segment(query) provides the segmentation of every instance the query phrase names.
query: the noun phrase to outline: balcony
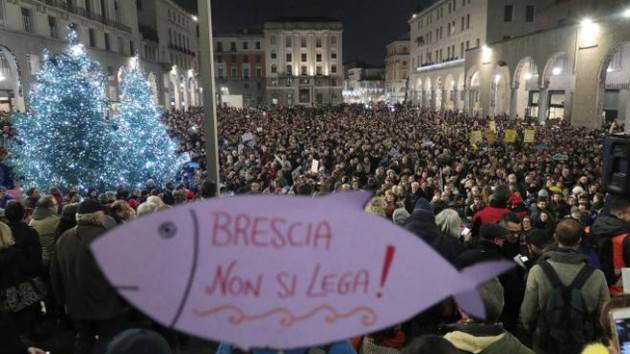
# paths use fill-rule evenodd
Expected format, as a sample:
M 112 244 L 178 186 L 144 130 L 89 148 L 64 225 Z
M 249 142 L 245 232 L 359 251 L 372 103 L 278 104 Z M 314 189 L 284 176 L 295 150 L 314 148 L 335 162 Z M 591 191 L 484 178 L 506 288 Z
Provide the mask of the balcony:
M 159 43 L 159 39 L 157 30 L 155 28 L 148 26 L 141 25 L 139 26 L 140 34 L 141 32 L 143 38 L 147 40 L 151 40 Z
M 181 52 L 182 53 L 192 56 L 196 56 L 196 54 L 194 51 L 186 49 L 175 44 L 169 44 L 169 49 Z
M 126 32 L 131 33 L 131 28 L 117 21 L 109 19 L 102 15 L 87 11 L 86 9 L 72 4 L 62 0 L 43 0 L 42 2 L 50 6 L 62 9 L 68 12 L 82 16 L 87 18 L 101 23 L 108 26 L 113 27 Z

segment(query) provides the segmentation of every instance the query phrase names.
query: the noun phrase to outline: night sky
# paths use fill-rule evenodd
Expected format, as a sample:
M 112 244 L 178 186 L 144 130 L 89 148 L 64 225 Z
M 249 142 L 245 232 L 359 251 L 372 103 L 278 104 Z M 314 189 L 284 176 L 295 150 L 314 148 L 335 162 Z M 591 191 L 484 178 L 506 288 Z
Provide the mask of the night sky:
M 384 65 L 385 45 L 389 42 L 398 38 L 409 30 L 408 21 L 412 13 L 421 7 L 430 4 L 434 0 L 212 0 L 214 33 L 226 33 L 235 32 L 242 27 L 261 28 L 264 21 L 271 18 L 282 16 L 320 16 L 331 17 L 341 20 L 344 26 L 344 62 L 361 60 L 373 65 Z M 197 0 L 174 0 L 179 4 L 196 13 Z

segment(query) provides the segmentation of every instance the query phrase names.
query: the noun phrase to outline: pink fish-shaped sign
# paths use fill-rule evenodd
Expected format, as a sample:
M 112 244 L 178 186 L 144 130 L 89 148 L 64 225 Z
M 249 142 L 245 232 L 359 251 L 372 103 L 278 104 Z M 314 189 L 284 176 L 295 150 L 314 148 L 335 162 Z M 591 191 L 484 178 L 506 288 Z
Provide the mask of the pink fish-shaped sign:
M 510 262 L 484 263 L 459 272 L 422 240 L 385 219 L 363 212 L 363 206 L 371 195 L 363 192 L 348 192 L 317 198 L 274 196 L 247 196 L 231 198 L 219 198 L 181 206 L 144 217 L 115 229 L 93 242 L 92 247 L 95 258 L 109 281 L 126 300 L 161 324 L 206 339 L 231 343 L 246 349 L 255 348 L 289 349 L 324 344 L 376 331 L 402 322 L 451 295 L 471 314 L 484 316 L 483 305 L 475 289 L 478 285 L 510 268 Z

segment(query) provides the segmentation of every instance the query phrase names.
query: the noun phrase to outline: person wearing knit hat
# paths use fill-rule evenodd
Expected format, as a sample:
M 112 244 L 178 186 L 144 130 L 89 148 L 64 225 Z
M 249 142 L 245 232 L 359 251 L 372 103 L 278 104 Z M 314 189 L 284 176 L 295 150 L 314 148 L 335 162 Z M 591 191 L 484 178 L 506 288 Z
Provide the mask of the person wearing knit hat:
M 108 345 L 105 354 L 171 354 L 171 350 L 166 340 L 157 333 L 149 330 L 141 329 L 129 329 L 117 335 Z
M 502 258 L 501 249 L 509 236 L 510 232 L 505 228 L 497 224 L 491 223 L 493 224 L 483 224 L 480 229 L 476 247 L 471 249 L 468 249 L 461 253 L 456 259 L 455 264 L 460 269 L 482 262 L 501 259 Z
M 407 221 L 410 216 L 409 212 L 404 208 L 399 208 L 395 210 L 394 211 L 392 215 L 392 219 L 395 224 L 401 226 L 405 225 Z
M 499 185 L 494 190 L 490 204 L 476 214 L 473 219 L 472 229 L 472 233 L 475 237 L 479 235 L 480 228 L 482 224 L 495 223 L 501 219 L 504 215 L 509 213 L 511 211 L 507 208 L 508 200 L 510 199 L 511 193 L 509 189 L 506 185 Z
M 76 215 L 79 203 L 74 203 L 72 204 L 68 204 L 63 207 L 61 216 L 56 232 L 56 237 L 58 238 L 66 231 L 76 226 Z
M 463 352 L 472 353 L 500 353 L 523 354 L 533 354 L 534 352 L 521 343 L 518 339 L 506 330 L 499 321 L 505 305 L 504 296 L 504 289 L 500 282 L 495 278 L 481 285 L 478 289 L 479 295 L 486 310 L 486 316 L 485 320 L 477 319 L 467 314 L 460 308 L 460 312 L 465 321 L 458 323 L 446 326 L 446 328 L 449 332 L 444 337 L 458 349 Z
M 112 335 L 105 328 L 116 328 L 125 325 L 128 310 L 102 273 L 96 263 L 89 248 L 91 243 L 107 231 L 104 224 L 106 219 L 104 208 L 98 201 L 87 199 L 78 205 L 76 216 L 77 225 L 64 232 L 59 238 L 56 244 L 56 258 L 51 263 L 50 272 L 53 291 L 58 302 L 65 307 L 67 315 L 74 323 L 78 333 L 75 342 L 74 354 L 92 353 L 96 345 L 95 340 L 96 336 L 105 342 Z M 107 326 L 102 325 L 107 322 Z

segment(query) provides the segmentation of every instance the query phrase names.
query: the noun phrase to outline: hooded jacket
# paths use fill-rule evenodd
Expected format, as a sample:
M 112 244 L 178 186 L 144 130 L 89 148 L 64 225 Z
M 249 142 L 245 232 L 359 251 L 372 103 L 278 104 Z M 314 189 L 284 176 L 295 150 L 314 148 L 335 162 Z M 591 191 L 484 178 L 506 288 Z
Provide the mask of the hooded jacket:
M 42 258 L 44 266 L 48 267 L 51 258 L 55 251 L 56 231 L 60 218 L 51 210 L 43 208 L 36 208 L 33 213 L 32 219 L 29 225 L 35 229 L 39 236 L 42 249 Z
M 630 225 L 622 220 L 609 214 L 601 214 L 595 221 L 592 227 L 592 233 L 595 239 L 595 245 L 597 250 L 597 254 L 608 284 L 611 288 L 611 292 L 615 293 L 621 281 L 620 267 L 614 265 L 616 256 L 618 265 L 623 262 L 622 266 L 630 266 L 630 237 L 618 238 L 617 237 L 630 233 Z M 615 270 L 619 267 L 619 271 Z
M 439 235 L 438 229 L 435 223 L 435 217 L 433 209 L 428 201 L 423 198 L 419 198 L 416 203 L 413 212 L 409 217 L 404 228 L 411 232 L 429 244 L 432 244 Z
M 515 354 L 533 354 L 534 352 L 521 343 L 518 339 L 498 325 L 470 324 L 456 325 L 456 330 L 445 335 L 444 338 L 446 339 L 462 353 L 485 354 L 502 354 L 506 353 Z

